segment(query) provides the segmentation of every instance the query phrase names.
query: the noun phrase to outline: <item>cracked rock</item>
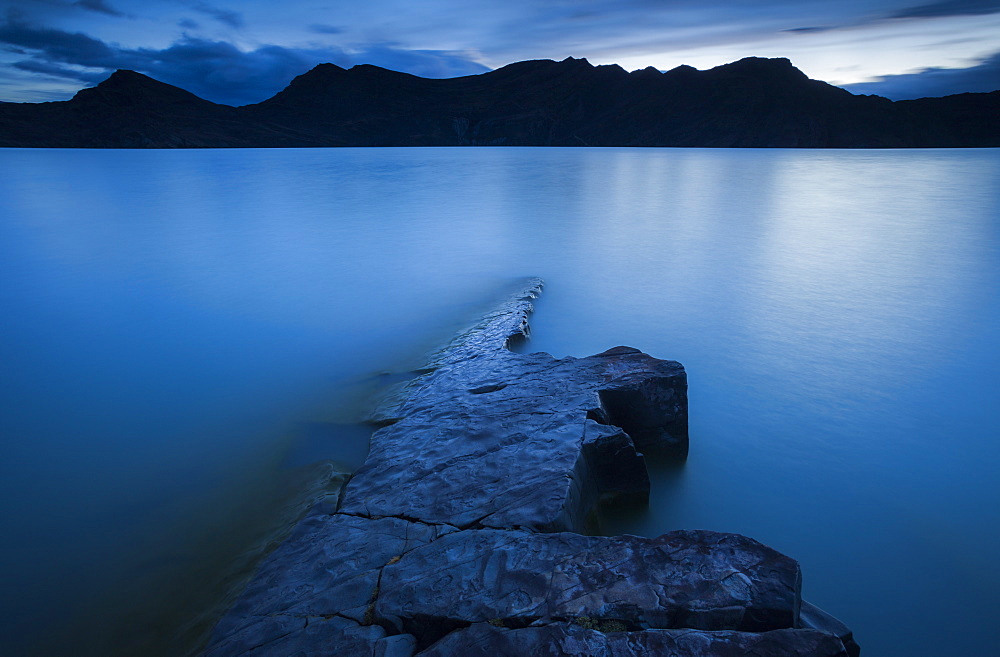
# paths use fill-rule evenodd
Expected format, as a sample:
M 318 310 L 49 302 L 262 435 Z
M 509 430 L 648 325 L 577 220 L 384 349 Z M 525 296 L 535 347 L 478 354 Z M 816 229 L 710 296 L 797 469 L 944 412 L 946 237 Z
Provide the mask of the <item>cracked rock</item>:
M 287 655 L 276 641 L 282 637 L 284 646 L 292 641 L 327 641 L 332 632 L 352 646 L 363 637 L 374 642 L 386 635 L 380 628 L 352 629 L 362 627 L 377 596 L 382 567 L 454 528 L 438 527 L 392 518 L 374 519 L 337 515 L 311 515 L 301 522 L 291 537 L 267 558 L 250 584 L 230 610 L 215 627 L 206 657 L 245 654 L 256 646 L 275 645 L 261 653 L 257 648 L 253 654 Z M 316 625 L 320 619 L 328 623 Z
M 651 539 L 633 536 L 589 537 L 571 533 L 541 534 L 517 531 L 471 530 L 454 533 L 415 549 L 384 569 L 374 615 L 384 626 L 415 635 L 423 646 L 459 626 L 497 620 L 509 627 L 523 627 L 535 622 L 583 618 L 614 622 L 627 629 L 666 628 L 761 631 L 795 627 L 799 611 L 800 571 L 795 561 L 751 539 L 739 535 L 702 531 L 676 531 Z
M 649 486 L 642 450 L 687 455 L 687 378 L 680 363 L 656 359 L 630 347 L 618 347 L 584 359 L 510 353 L 507 346 L 528 336 L 527 318 L 542 281 L 533 278 L 479 322 L 431 357 L 427 368 L 398 388 L 375 414 L 370 455 L 340 494 L 309 513 L 286 542 L 264 561 L 254 579 L 214 630 L 205 657 L 266 656 L 465 657 L 507 655 L 632 657 L 670 655 L 689 657 L 858 657 L 851 631 L 831 616 L 801 601 L 799 565 L 793 560 L 745 536 L 704 531 L 674 531 L 656 538 L 584 536 L 600 504 L 647 501 Z

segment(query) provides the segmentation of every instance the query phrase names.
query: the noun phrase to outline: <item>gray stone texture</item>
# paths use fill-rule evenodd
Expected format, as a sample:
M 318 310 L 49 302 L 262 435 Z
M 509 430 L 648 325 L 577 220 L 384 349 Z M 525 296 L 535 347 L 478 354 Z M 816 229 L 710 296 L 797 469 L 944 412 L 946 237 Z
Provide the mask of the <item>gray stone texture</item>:
M 347 486 L 342 511 L 370 517 L 399 516 L 431 523 L 447 523 L 462 528 L 522 528 L 534 531 L 583 531 L 598 503 L 625 499 L 639 502 L 648 498 L 648 476 L 635 440 L 644 448 L 687 453 L 686 375 L 679 362 L 658 360 L 629 347 L 619 347 L 588 358 L 556 358 L 544 353 L 520 355 L 505 349 L 511 339 L 526 335 L 530 300 L 540 289 L 541 281 L 534 281 L 431 359 L 433 372 L 410 382 L 393 409 L 382 409 L 378 416 L 385 427 L 373 434 L 369 458 Z
M 375 642 L 385 635 L 381 628 L 371 626 L 371 608 L 376 597 L 383 567 L 418 546 L 425 544 L 453 529 L 388 518 L 375 520 L 339 514 L 313 514 L 301 522 L 294 533 L 266 560 L 240 598 L 214 629 L 211 647 L 205 657 L 219 657 L 249 653 L 283 655 L 291 635 L 304 634 L 327 642 L 333 634 L 353 645 L 359 641 Z
M 799 612 L 800 571 L 797 562 L 755 541 L 739 535 L 700 531 L 675 531 L 653 539 L 632 536 L 589 537 L 571 533 L 539 534 L 520 531 L 473 530 L 457 532 L 415 549 L 384 569 L 374 617 L 392 630 L 416 635 L 425 644 L 459 626 L 494 620 L 512 627 L 585 617 L 596 621 L 616 621 L 627 629 L 666 628 L 762 631 L 794 627 Z

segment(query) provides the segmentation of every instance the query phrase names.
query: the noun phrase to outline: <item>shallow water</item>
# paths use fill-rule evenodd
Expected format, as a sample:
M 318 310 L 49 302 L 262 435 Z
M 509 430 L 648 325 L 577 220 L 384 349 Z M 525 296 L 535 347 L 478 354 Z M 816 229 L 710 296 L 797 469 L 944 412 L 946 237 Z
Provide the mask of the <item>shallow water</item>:
M 78 647 L 121 645 L 109 628 L 133 626 L 130 649 L 169 633 L 220 591 L 190 573 L 208 573 L 289 514 L 285 505 L 311 476 L 292 467 L 331 458 L 348 470 L 362 460 L 367 434 L 355 426 L 381 384 L 417 365 L 424 350 L 447 337 L 510 278 L 539 274 L 548 284 L 533 321 L 532 349 L 583 356 L 623 343 L 685 364 L 690 382 L 692 453 L 683 468 L 656 465 L 650 510 L 611 519 L 607 531 L 652 534 L 681 527 L 743 532 L 801 560 L 806 597 L 850 624 L 868 656 L 992 655 L 991 620 L 997 616 L 1000 481 L 995 475 L 1000 389 L 1000 150 L 850 151 L 499 148 L 164 151 L 0 150 L 0 331 L 3 524 L 3 636 L 18 652 L 72 622 Z M 142 583 L 177 581 L 170 592 Z

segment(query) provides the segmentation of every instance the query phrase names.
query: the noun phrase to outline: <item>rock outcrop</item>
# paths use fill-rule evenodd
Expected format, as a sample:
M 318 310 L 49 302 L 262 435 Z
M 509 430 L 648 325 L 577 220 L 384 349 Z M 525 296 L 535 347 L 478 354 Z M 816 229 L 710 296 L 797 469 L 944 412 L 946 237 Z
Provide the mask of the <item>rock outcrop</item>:
M 800 568 L 795 561 L 745 536 L 705 531 L 674 531 L 655 538 L 583 535 L 595 527 L 596 511 L 603 506 L 646 501 L 650 490 L 641 449 L 687 454 L 687 380 L 682 366 L 623 346 L 583 359 L 512 353 L 507 345 L 527 338 L 531 300 L 541 291 L 541 280 L 532 279 L 485 318 L 431 358 L 426 370 L 397 391 L 373 417 L 378 424 L 367 460 L 337 496 L 317 505 L 286 542 L 267 559 L 233 608 L 217 625 L 204 656 L 369 655 L 396 657 L 459 655 L 770 655 L 840 657 L 859 654 L 848 629 L 832 617 L 800 599 Z

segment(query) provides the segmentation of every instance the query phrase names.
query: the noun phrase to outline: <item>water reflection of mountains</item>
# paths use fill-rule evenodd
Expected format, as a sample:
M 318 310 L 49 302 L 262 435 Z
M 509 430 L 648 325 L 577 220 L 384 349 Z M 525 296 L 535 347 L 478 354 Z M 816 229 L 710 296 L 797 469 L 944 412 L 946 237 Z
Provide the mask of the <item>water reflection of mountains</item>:
M 20 147 L 151 148 L 355 146 L 460 146 L 464 145 L 563 146 L 790 147 L 819 148 L 1000 147 L 1000 91 L 895 102 L 876 96 L 861 96 L 807 77 L 786 59 L 749 58 L 701 72 L 685 65 L 664 73 L 649 68 L 629 73 L 615 65 L 594 67 L 583 58 L 518 62 L 488 73 L 451 79 L 427 79 L 363 64 L 347 70 L 325 63 L 298 77 L 274 97 L 257 104 L 237 107 L 216 104 L 133 71 L 118 71 L 94 88 L 80 90 L 73 99 L 57 103 L 0 103 L 0 146 Z

